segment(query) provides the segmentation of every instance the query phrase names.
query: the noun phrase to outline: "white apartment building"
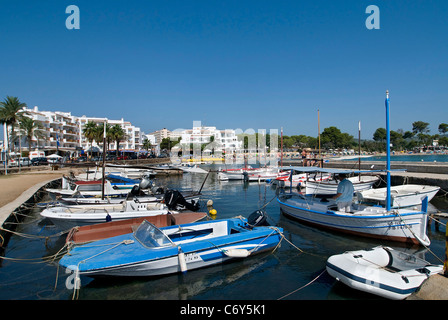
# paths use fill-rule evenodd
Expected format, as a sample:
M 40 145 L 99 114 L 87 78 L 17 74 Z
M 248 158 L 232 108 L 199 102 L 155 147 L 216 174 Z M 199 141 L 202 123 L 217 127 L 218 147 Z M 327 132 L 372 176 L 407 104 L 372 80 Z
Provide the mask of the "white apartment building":
M 241 149 L 243 145 L 243 141 L 239 141 L 234 129 L 219 130 L 213 126 L 201 126 L 201 122 L 195 121 L 193 124 L 193 128 L 191 129 L 181 131 L 181 138 L 180 145 L 197 145 L 208 144 L 210 148 L 205 148 L 204 152 L 211 152 L 213 148 L 215 152 L 226 153 L 232 153 Z
M 111 125 L 120 124 L 125 132 L 126 136 L 125 140 L 121 141 L 119 148 L 121 150 L 132 150 L 137 151 L 142 148 L 142 134 L 140 128 L 133 126 L 129 121 L 119 120 L 109 120 L 105 118 L 86 117 L 84 114 L 82 117 L 73 116 L 70 112 L 62 112 L 40 111 L 37 106 L 31 109 L 23 108 L 24 114 L 40 124 L 40 138 L 36 137 L 32 138 L 30 149 L 29 151 L 37 149 L 45 151 L 58 151 L 74 153 L 81 150 L 87 150 L 93 146 L 102 149 L 102 140 L 98 143 L 94 141 L 91 146 L 83 134 L 83 129 L 86 123 L 90 121 L 97 123 L 102 123 L 106 122 Z M 15 142 L 16 151 L 20 147 L 24 150 L 28 150 L 28 144 L 23 136 Z M 109 150 L 116 150 L 116 142 L 111 142 L 109 146 Z

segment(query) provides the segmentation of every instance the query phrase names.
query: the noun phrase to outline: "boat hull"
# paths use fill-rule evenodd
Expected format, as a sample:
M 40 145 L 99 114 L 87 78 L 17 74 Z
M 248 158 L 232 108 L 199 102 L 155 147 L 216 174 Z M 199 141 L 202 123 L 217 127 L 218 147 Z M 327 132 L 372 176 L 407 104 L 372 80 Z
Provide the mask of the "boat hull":
M 327 260 L 326 267 L 327 272 L 337 280 L 352 288 L 380 296 L 388 299 L 397 300 L 403 300 L 417 290 L 422 283 L 430 276 L 443 271 L 443 266 L 439 265 L 431 265 L 426 261 L 420 259 L 412 255 L 404 253 L 398 253 L 390 248 L 378 247 L 371 250 L 361 250 L 346 252 L 342 254 L 332 256 Z M 401 264 L 407 267 L 398 269 L 394 265 L 399 255 L 403 255 Z
M 288 199 L 283 196 L 279 196 L 277 200 L 284 215 L 307 224 L 344 233 L 371 238 L 416 244 L 422 244 L 429 245 L 430 241 L 426 234 L 426 227 L 427 213 L 420 211 L 402 211 L 397 214 L 392 212 L 386 212 L 385 208 L 375 207 L 366 207 L 362 210 L 351 213 L 336 211 L 330 209 L 334 203 L 315 198 L 306 199 L 307 197 L 302 198 Z
M 94 277 L 99 276 L 154 276 L 182 272 L 205 267 L 238 258 L 225 253 L 232 249 L 250 250 L 251 255 L 274 249 L 282 239 L 282 229 L 274 227 L 255 227 L 249 230 L 245 219 L 227 219 L 201 222 L 169 227 L 159 228 L 166 234 L 171 236 L 184 232 L 198 228 L 202 231 L 212 229 L 212 234 L 176 241 L 174 246 L 147 248 L 142 244 L 131 234 L 111 238 L 94 242 L 90 245 L 77 246 L 61 259 L 59 263 L 62 266 L 88 276 Z M 179 260 L 182 252 L 184 268 Z

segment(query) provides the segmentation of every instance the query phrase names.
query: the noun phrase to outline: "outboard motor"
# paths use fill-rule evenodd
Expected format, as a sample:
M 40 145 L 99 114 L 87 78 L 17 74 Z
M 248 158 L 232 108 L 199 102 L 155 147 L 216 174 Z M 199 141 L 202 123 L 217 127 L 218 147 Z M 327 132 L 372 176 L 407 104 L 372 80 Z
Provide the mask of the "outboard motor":
M 199 204 L 192 201 L 192 203 L 187 202 L 181 193 L 177 190 L 169 190 L 165 193 L 164 197 L 164 201 L 169 210 L 175 210 L 180 208 L 178 207 L 182 207 L 189 210 L 193 211 L 197 211 L 200 209 Z
M 143 176 L 139 184 L 139 186 L 141 189 L 145 189 L 149 188 L 150 184 L 151 186 L 151 181 L 148 176 L 144 175 L 146 176 Z
M 261 210 L 257 210 L 252 213 L 251 213 L 247 219 L 248 220 L 248 224 L 252 226 L 269 226 L 269 224 L 267 221 L 267 215 L 265 211 Z

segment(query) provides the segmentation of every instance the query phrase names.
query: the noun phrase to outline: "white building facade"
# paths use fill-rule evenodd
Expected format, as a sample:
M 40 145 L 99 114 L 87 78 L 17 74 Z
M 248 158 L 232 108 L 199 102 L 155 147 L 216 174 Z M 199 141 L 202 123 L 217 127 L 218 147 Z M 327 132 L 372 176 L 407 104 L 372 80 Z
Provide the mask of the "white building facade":
M 75 116 L 68 112 L 62 112 L 40 111 L 36 105 L 33 109 L 23 108 L 24 115 L 33 119 L 39 126 L 38 133 L 33 136 L 29 144 L 23 136 L 14 144 L 17 151 L 19 147 L 24 151 L 30 151 L 35 150 L 68 152 L 71 154 L 94 147 L 98 147 L 102 151 L 102 141 L 90 143 L 83 134 L 83 129 L 87 122 L 91 121 L 98 124 L 107 122 L 111 126 L 118 124 L 122 127 L 126 135 L 125 139 L 120 142 L 119 150 L 139 151 L 142 147 L 142 133 L 140 128 L 133 126 L 129 121 L 119 120 L 109 120 L 105 118 L 86 117 L 84 114 L 82 117 Z M 114 140 L 108 147 L 109 150 L 116 150 L 116 144 Z

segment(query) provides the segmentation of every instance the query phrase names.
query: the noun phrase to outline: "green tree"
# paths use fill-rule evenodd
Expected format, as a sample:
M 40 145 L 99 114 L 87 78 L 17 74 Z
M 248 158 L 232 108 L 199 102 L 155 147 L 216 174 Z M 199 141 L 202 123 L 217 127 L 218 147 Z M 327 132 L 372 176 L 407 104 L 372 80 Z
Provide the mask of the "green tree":
M 373 139 L 373 140 L 378 142 L 382 142 L 386 141 L 387 135 L 386 129 L 384 128 L 379 128 L 374 132 Z
M 446 134 L 448 131 L 448 124 L 444 123 L 443 123 L 439 124 L 439 125 L 438 129 L 441 134 Z
M 421 121 L 415 121 L 417 122 L 413 122 L 412 125 L 413 126 L 412 130 L 414 134 L 422 133 L 424 134 L 429 132 L 430 131 L 428 127 L 429 125 L 429 123 Z
M 7 96 L 2 103 L 0 101 L 0 123 L 7 126 L 11 126 L 11 131 L 10 135 L 6 129 L 8 141 L 11 145 L 11 151 L 14 151 L 14 144 L 10 143 L 11 139 L 9 137 L 14 137 L 14 128 L 16 124 L 20 118 L 20 111 L 25 107 L 26 109 L 27 105 L 24 103 L 20 102 L 17 97 Z
M 119 146 L 120 142 L 126 138 L 126 134 L 121 125 L 117 124 L 114 124 L 110 129 L 108 133 L 113 141 L 115 141 L 116 145 L 116 154 L 118 157 L 119 153 Z
M 347 148 L 353 145 L 354 140 L 352 136 L 347 133 L 342 133 L 337 127 L 331 126 L 332 127 L 325 128 L 322 133 L 321 136 L 321 145 L 326 148 Z
M 41 133 L 42 128 L 40 124 L 31 118 L 24 116 L 19 120 L 19 129 L 23 132 L 26 137 L 28 144 L 28 150 L 31 151 L 32 145 L 31 147 L 32 138 L 36 136 L 37 142 L 37 147 L 39 138 L 44 138 L 44 136 L 42 132 Z
M 89 141 L 91 147 L 93 142 L 97 136 L 98 128 L 97 130 L 97 125 L 96 123 L 92 121 L 88 121 L 85 125 L 82 131 L 87 140 Z

